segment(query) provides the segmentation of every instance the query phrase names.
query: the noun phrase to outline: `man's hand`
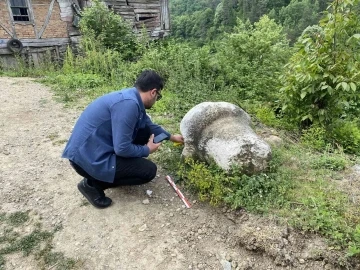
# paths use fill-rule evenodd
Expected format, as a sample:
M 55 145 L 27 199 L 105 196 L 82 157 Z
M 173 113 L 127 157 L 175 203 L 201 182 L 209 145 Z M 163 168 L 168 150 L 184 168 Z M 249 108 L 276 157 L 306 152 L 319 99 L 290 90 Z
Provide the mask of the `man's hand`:
M 170 141 L 181 144 L 184 144 L 184 140 L 183 136 L 179 134 L 174 134 L 176 135 L 171 135 L 170 140 Z
M 153 142 L 154 138 L 154 134 L 153 133 L 150 137 L 149 142 L 148 140 L 147 146 L 148 146 L 150 150 L 150 154 L 156 151 L 157 151 L 161 144 L 162 143 L 157 143 L 157 144 Z

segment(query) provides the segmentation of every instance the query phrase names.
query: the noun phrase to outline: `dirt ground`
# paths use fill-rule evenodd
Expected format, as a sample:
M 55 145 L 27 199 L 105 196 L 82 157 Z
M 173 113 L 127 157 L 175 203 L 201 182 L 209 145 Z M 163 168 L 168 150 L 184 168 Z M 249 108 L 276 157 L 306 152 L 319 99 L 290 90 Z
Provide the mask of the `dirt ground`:
M 49 88 L 26 78 L 14 78 L 0 77 L 0 185 L 0 198 L 1 212 L 10 212 L 31 210 L 32 215 L 40 217 L 45 229 L 50 229 L 62 224 L 62 229 L 57 232 L 53 241 L 54 251 L 63 252 L 65 256 L 82 261 L 80 269 L 157 269 L 161 270 L 176 269 L 239 269 L 243 270 L 258 269 L 341 269 L 333 264 L 337 259 L 337 254 L 329 251 L 325 243 L 321 238 L 298 233 L 271 219 L 250 215 L 243 211 L 236 212 L 223 209 L 217 209 L 195 201 L 196 197 L 184 192 L 193 205 L 192 209 L 185 209 L 183 204 L 165 180 L 166 172 L 162 171 L 160 163 L 158 174 L 155 180 L 145 186 L 124 187 L 106 191 L 107 195 L 113 199 L 112 207 L 102 210 L 97 209 L 87 203 L 76 187 L 81 178 L 72 170 L 67 160 L 61 159 L 61 154 L 80 110 L 65 108 L 54 100 Z M 18 255 L 6 256 L 6 269 L 38 269 L 35 258 Z M 153 191 L 150 198 L 146 193 L 147 189 Z

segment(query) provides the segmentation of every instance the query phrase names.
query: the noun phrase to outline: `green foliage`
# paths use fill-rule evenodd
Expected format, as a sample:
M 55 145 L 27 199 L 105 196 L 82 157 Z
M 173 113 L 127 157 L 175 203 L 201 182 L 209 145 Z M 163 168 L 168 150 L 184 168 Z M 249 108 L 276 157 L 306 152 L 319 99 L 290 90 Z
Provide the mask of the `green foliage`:
M 85 9 L 82 13 L 82 17 L 80 23 L 80 28 L 83 35 L 87 38 L 98 41 L 106 49 L 112 49 L 120 53 L 121 57 L 126 60 L 133 59 L 137 56 L 138 42 L 135 35 L 132 31 L 130 24 L 124 21 L 121 16 L 114 13 L 113 10 L 110 10 L 101 2 L 97 0 L 92 2 L 92 6 Z
M 329 127 L 330 131 L 329 133 L 332 139 L 343 147 L 346 152 L 359 155 L 360 153 L 360 121 L 356 120 L 350 121 L 338 120 Z
M 277 118 L 273 109 L 265 106 L 261 106 L 261 107 L 256 108 L 255 115 L 256 113 L 256 116 L 261 122 L 262 123 L 268 126 L 276 127 L 280 127 L 281 126 L 281 122 L 279 118 Z
M 343 1 L 335 0 L 332 4 L 330 11 L 320 23 L 320 27 L 312 27 L 305 30 L 297 45 L 298 51 L 293 56 L 286 67 L 286 71 L 282 78 L 283 107 L 285 114 L 289 116 L 289 119 L 299 124 L 320 123 L 326 126 L 335 120 L 344 117 L 350 119 L 358 114 L 359 100 L 360 96 L 357 88 L 360 84 L 360 63 L 359 59 L 360 51 L 358 30 L 360 26 L 360 19 L 356 9 L 359 5 L 359 1 Z
M 335 154 L 331 154 L 326 152 L 324 154 L 317 158 L 313 160 L 313 162 L 311 166 L 313 169 L 327 169 L 335 171 L 340 171 L 345 169 L 348 164 L 348 160 L 342 155 Z
M 270 1 L 266 0 L 203 0 L 199 1 L 177 0 L 170 0 L 170 6 L 172 30 L 172 35 L 178 38 L 183 38 L 201 45 L 214 39 L 221 37 L 223 32 L 231 32 L 238 18 L 244 21 L 248 20 L 252 24 L 260 20 L 261 16 L 268 15 L 284 26 L 284 30 L 293 43 L 307 26 L 317 24 L 320 16 L 320 12 L 324 11 L 327 7 L 329 0 L 321 0 L 317 1 L 307 0 L 302 1 L 298 0 L 274 0 Z
M 62 85 L 66 85 L 66 87 L 70 88 L 71 91 L 76 91 L 79 89 L 85 89 L 92 88 L 103 85 L 105 83 L 105 79 L 102 77 L 96 74 L 76 73 L 74 74 L 60 74 L 54 77 L 53 80 Z
M 321 150 L 325 148 L 326 144 L 326 131 L 323 127 L 317 126 L 314 125 L 307 129 L 303 129 L 301 137 L 301 142 L 304 146 L 315 149 L 316 150 Z
M 36 65 L 34 63 L 31 55 L 14 55 L 15 59 L 15 63 L 11 66 L 6 66 L 1 67 L 1 62 L 3 61 L 0 56 L 0 74 L 3 73 L 4 75 L 11 76 L 24 77 L 28 76 L 39 77 L 49 73 L 54 72 L 59 68 L 59 62 L 55 61 L 50 50 L 47 50 L 42 56 L 38 61 Z
M 290 187 L 289 183 L 286 179 L 282 179 L 280 175 L 272 174 L 267 174 L 263 173 L 261 174 L 252 176 L 242 175 L 239 181 L 237 189 L 231 194 L 226 198 L 226 202 L 230 203 L 233 208 L 237 208 L 241 207 L 254 212 L 261 213 L 268 212 L 271 208 L 283 206 L 287 201 L 286 197 L 286 193 Z
M 348 209 L 348 200 L 346 196 L 337 190 L 326 182 L 318 181 L 313 184 L 317 188 L 303 188 L 303 192 L 306 192 L 306 196 L 302 197 L 301 201 L 292 211 L 290 223 L 296 227 L 306 231 L 319 232 L 331 240 L 333 245 L 338 248 L 348 247 L 350 242 L 359 246 L 359 243 L 356 239 L 356 235 L 355 226 L 356 220 L 350 220 L 345 216 L 349 215 Z
M 279 18 L 279 22 L 283 25 L 289 39 L 290 39 L 293 44 L 302 33 L 306 27 L 317 24 L 320 16 L 319 11 L 319 6 L 317 1 L 307 0 L 292 0 L 287 7 L 282 7 L 280 11 L 278 16 Z
M 278 171 L 278 167 L 281 161 L 278 153 L 274 153 L 274 158 L 270 165 L 270 171 L 266 173 L 250 176 L 241 173 L 239 168 L 234 167 L 228 172 L 222 170 L 213 164 L 210 165 L 190 159 L 185 159 L 178 172 L 179 176 L 185 180 L 185 185 L 198 193 L 200 199 L 210 201 L 211 204 L 216 205 L 222 203 L 226 203 L 235 209 L 241 207 L 253 212 L 262 213 L 267 212 L 271 209 L 280 207 L 286 203 L 287 199 L 286 194 L 292 187 L 289 173 L 285 171 Z
M 348 255 L 351 256 L 359 255 L 360 253 L 360 225 L 357 225 L 353 234 L 353 238 L 349 243 L 348 251 Z
M 265 15 L 260 21 L 253 26 L 248 23 L 244 23 L 240 20 L 235 28 L 234 32 L 228 35 L 221 43 L 218 49 L 217 62 L 219 73 L 217 81 L 222 82 L 229 87 L 236 87 L 238 94 L 236 98 L 240 100 L 274 101 L 278 99 L 278 91 L 280 83 L 277 77 L 280 73 L 289 56 L 289 49 L 286 38 L 282 32 L 282 27 L 276 24 L 275 21 L 270 19 Z
M 219 169 L 214 165 L 208 167 L 205 163 L 197 162 L 192 159 L 186 159 L 180 168 L 178 173 L 181 178 L 186 180 L 185 184 L 192 189 L 198 193 L 200 200 L 208 200 L 213 205 L 217 205 L 222 203 L 227 194 L 231 192 L 236 182 L 236 178 L 231 177 L 227 177 L 224 172 Z

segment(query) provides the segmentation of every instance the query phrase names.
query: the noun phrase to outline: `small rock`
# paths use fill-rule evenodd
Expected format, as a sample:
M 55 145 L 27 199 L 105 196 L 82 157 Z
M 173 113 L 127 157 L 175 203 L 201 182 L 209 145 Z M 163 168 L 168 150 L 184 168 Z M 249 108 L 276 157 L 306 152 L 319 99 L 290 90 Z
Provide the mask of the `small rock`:
M 360 164 L 357 164 L 353 166 L 352 169 L 354 172 L 355 173 L 359 175 L 360 175 Z
M 300 257 L 299 262 L 300 264 L 304 264 L 305 262 L 305 260 L 301 258 Z
M 141 202 L 146 205 L 150 203 L 149 199 L 146 199 Z
M 145 224 L 143 225 L 139 228 L 139 231 L 143 232 L 144 231 L 147 229 L 147 225 Z
M 169 216 L 172 217 L 175 215 L 172 213 L 170 213 Z
M 231 263 L 229 261 L 225 260 L 221 260 L 221 264 L 224 270 L 231 270 Z
M 146 190 L 146 193 L 150 198 L 152 194 L 154 192 L 150 190 Z

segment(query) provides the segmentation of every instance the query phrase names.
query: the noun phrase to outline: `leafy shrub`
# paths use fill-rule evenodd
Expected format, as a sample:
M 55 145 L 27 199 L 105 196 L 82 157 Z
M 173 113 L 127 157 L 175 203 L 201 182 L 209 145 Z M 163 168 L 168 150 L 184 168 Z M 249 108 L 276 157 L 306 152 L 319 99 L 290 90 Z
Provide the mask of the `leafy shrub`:
M 360 99 L 358 88 L 360 84 L 360 62 L 358 56 L 360 52 L 360 47 L 358 46 L 360 21 L 358 14 L 359 0 L 351 1 L 336 1 L 332 3 L 330 11 L 320 22 L 320 27 L 316 26 L 306 29 L 297 44 L 297 51 L 286 66 L 286 71 L 281 77 L 283 85 L 282 91 L 283 109 L 290 120 L 295 122 L 299 125 L 305 123 L 308 127 L 311 123 L 329 125 L 335 120 L 345 116 L 349 119 L 353 118 L 354 107 L 359 107 Z
M 220 203 L 226 203 L 235 208 L 241 207 L 254 212 L 265 212 L 272 208 L 276 208 L 286 203 L 286 194 L 292 187 L 289 175 L 286 171 L 279 172 L 278 167 L 282 161 L 278 152 L 274 151 L 274 156 L 269 165 L 269 172 L 251 176 L 241 174 L 239 168 L 234 167 L 228 172 L 221 169 L 214 164 L 208 165 L 204 163 L 192 160 L 187 158 L 180 168 L 178 173 L 181 178 L 185 180 L 185 185 L 198 193 L 201 200 L 209 200 L 211 204 L 216 205 Z
M 329 137 L 333 139 L 339 144 L 343 147 L 346 152 L 355 154 L 359 155 L 360 153 L 360 126 L 359 121 L 351 121 L 337 120 L 330 128 L 330 132 Z
M 138 41 L 130 26 L 130 24 L 123 20 L 121 16 L 114 13 L 114 11 L 107 8 L 105 4 L 97 0 L 92 2 L 92 6 L 85 9 L 82 13 L 82 17 L 80 23 L 80 28 L 83 35 L 99 41 L 102 46 L 107 49 L 112 49 L 117 51 L 123 59 L 130 60 L 137 56 L 138 46 Z
M 348 251 L 348 255 L 351 256 L 359 255 L 360 253 L 360 225 L 357 225 L 356 228 L 353 233 L 353 238 L 349 243 Z
M 261 107 L 256 109 L 256 117 L 264 124 L 270 126 L 276 127 L 280 125 L 280 121 L 279 120 L 276 116 L 274 111 L 271 108 L 264 106 Z
M 104 84 L 105 82 L 104 78 L 103 78 L 98 75 L 94 74 L 78 73 L 74 73 L 76 74 L 71 74 L 63 75 L 61 74 L 48 79 L 48 82 L 55 82 L 62 86 L 62 87 L 67 88 L 71 90 L 75 90 L 93 88 Z
M 223 202 L 224 199 L 229 192 L 231 192 L 236 181 L 236 179 L 226 176 L 224 172 L 214 166 L 214 165 L 208 167 L 205 163 L 197 162 L 192 159 L 186 159 L 179 169 L 178 173 L 181 178 L 186 180 L 185 184 L 192 189 L 197 192 L 198 192 L 200 200 L 208 200 L 212 205 L 216 205 Z
M 320 168 L 329 169 L 335 171 L 339 171 L 345 169 L 348 163 L 347 159 L 344 156 L 340 155 L 332 155 L 330 154 L 326 153 L 322 155 L 317 159 L 316 158 L 310 166 L 314 169 L 322 169 Z
M 286 193 L 290 187 L 289 183 L 283 179 L 279 175 L 273 174 L 267 174 L 263 173 L 261 174 L 252 176 L 242 175 L 238 183 L 237 189 L 225 199 L 228 203 L 234 208 L 242 207 L 248 210 L 260 213 L 268 211 L 272 207 L 276 206 L 278 207 L 286 203 Z
M 326 131 L 323 127 L 317 126 L 316 127 L 315 125 L 311 127 L 302 131 L 301 142 L 304 145 L 308 147 L 313 149 L 320 150 L 324 149 L 326 145 Z
M 278 77 L 288 59 L 290 52 L 287 39 L 283 33 L 281 26 L 276 24 L 274 20 L 269 19 L 267 16 L 263 16 L 260 21 L 252 25 L 249 22 L 245 23 L 239 19 L 233 33 L 229 34 L 222 40 L 217 48 L 216 63 L 218 67 L 218 81 L 222 81 L 228 87 L 234 87 L 237 91 L 237 100 L 251 100 L 273 102 L 278 99 L 278 89 L 280 89 L 280 82 Z

